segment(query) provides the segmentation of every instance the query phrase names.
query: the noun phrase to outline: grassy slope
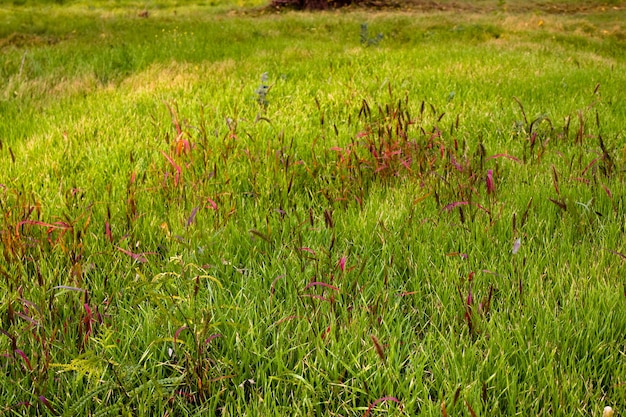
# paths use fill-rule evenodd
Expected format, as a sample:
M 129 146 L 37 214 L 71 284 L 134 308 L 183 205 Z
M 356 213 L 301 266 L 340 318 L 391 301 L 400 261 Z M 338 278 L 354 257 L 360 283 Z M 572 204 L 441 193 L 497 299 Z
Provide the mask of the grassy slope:
M 99 410 L 137 414 L 219 412 L 225 415 L 362 415 L 377 398 L 396 397 L 376 405 L 377 413 L 441 415 L 444 400 L 449 414 L 468 413 L 466 403 L 479 414 L 591 415 L 609 403 L 619 410 L 626 406 L 624 356 L 626 325 L 623 276 L 624 190 L 624 9 L 560 16 L 538 12 L 511 14 L 500 9 L 484 14 L 380 12 L 263 15 L 223 14 L 228 8 L 153 6 L 147 19 L 138 16 L 145 5 L 69 4 L 2 8 L 2 45 L 0 188 L 3 217 L 1 344 L 5 411 L 57 412 L 73 415 Z M 398 145 L 411 158 L 411 174 L 396 157 L 375 160 L 364 146 L 350 144 L 369 139 Z M 368 23 L 368 35 L 385 34 L 381 43 L 366 48 L 359 41 L 361 23 Z M 259 106 L 257 90 L 264 72 L 268 73 L 267 107 Z M 378 132 L 399 125 L 408 132 L 408 141 Z M 487 171 L 492 169 L 496 192 L 487 194 Z M 448 203 L 471 200 L 472 205 L 446 210 Z M 371 118 L 359 114 L 364 100 L 371 109 Z M 517 237 L 522 244 L 517 255 L 510 252 Z

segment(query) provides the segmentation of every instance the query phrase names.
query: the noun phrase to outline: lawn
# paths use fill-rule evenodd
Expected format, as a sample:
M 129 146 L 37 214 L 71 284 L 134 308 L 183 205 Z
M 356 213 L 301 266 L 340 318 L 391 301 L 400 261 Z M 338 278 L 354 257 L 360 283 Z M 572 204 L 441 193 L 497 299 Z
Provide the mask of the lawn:
M 398 9 L 368 10 L 356 7 L 315 13 L 265 9 L 261 0 L 212 0 L 201 2 L 75 0 L 66 2 L 17 0 L 0 8 L 0 415 L 441 416 L 601 416 L 605 405 L 626 413 L 626 6 L 623 2 L 526 2 L 504 1 L 412 3 Z

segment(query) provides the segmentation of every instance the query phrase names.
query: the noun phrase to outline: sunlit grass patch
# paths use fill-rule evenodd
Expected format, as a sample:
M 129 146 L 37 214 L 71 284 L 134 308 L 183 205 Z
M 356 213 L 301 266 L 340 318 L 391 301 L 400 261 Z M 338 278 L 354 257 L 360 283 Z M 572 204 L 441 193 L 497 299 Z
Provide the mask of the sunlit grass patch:
M 130 92 L 134 98 L 145 96 L 153 97 L 163 92 L 189 90 L 200 81 L 199 75 L 203 72 L 216 72 L 222 77 L 235 67 L 235 63 L 231 60 L 219 64 L 217 71 L 210 67 L 203 66 L 202 71 L 199 65 L 172 62 L 165 66 L 159 64 L 151 66 L 142 72 L 126 78 L 120 85 L 121 88 Z

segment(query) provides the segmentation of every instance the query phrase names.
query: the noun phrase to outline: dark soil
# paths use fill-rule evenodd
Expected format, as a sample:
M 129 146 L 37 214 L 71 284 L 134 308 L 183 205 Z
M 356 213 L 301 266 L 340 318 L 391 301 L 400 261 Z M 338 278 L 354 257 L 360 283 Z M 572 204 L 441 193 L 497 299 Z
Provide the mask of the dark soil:
M 568 14 L 594 12 L 609 10 L 620 10 L 626 7 L 624 2 L 589 1 L 585 3 L 571 2 L 566 0 L 556 1 L 484 1 L 478 2 L 474 1 L 434 0 L 272 0 L 269 7 L 275 9 L 282 9 L 287 8 L 299 10 L 322 10 L 346 7 L 359 7 L 379 9 L 398 9 L 424 11 L 454 11 L 477 12 L 490 12 L 500 10 L 505 10 L 509 12 L 524 12 L 533 11 L 558 14 Z

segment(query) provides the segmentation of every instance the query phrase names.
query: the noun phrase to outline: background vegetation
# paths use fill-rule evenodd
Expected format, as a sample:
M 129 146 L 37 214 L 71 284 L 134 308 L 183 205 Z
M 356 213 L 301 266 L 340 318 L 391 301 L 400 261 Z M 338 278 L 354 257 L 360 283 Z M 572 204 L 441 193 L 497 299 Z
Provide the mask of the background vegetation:
M 374 11 L 356 8 L 319 13 L 272 12 L 253 0 L 184 5 L 173 2 L 15 2 L 0 8 L 0 237 L 3 246 L 0 261 L 0 413 L 10 415 L 459 415 L 599 416 L 605 404 L 621 414 L 626 406 L 625 159 L 625 8 L 620 2 L 565 9 L 557 2 L 525 8 L 514 2 L 448 4 L 447 8 Z

